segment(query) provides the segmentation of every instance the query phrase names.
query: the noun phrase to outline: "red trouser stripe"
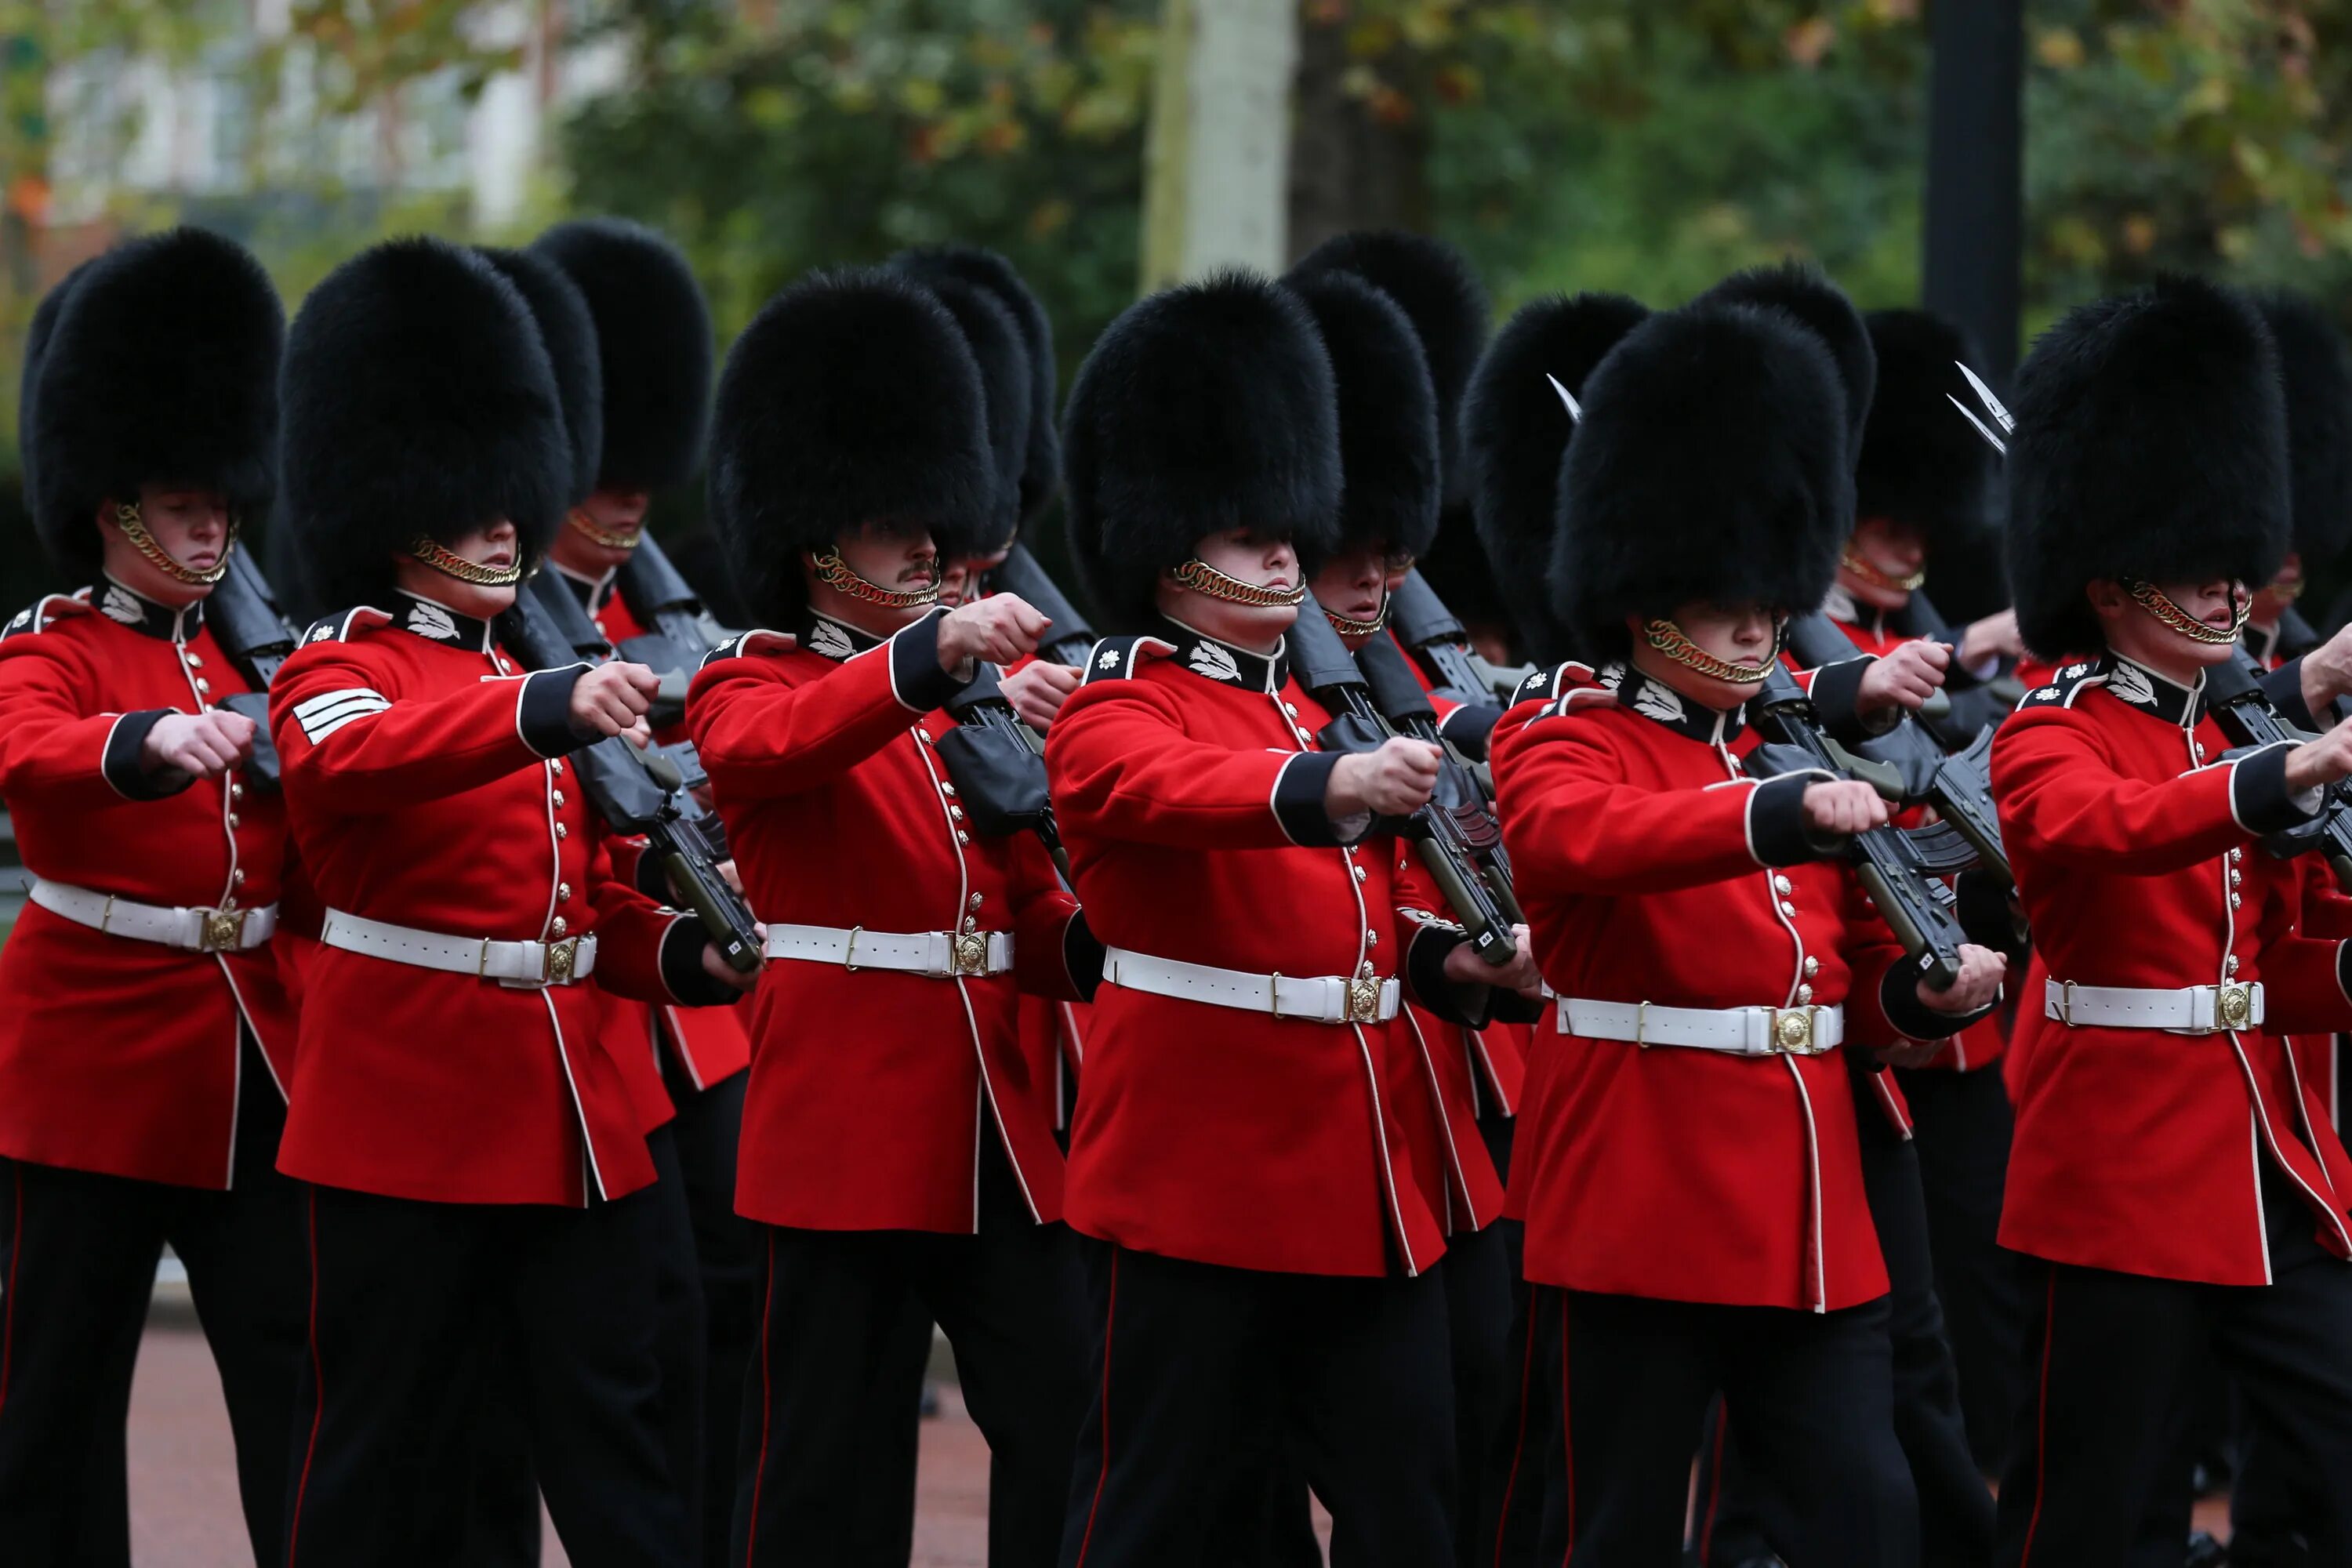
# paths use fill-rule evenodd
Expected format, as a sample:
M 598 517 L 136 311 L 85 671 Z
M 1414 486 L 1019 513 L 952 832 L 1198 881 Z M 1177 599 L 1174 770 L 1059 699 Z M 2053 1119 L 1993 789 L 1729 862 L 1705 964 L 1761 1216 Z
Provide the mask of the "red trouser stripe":
M 2054 1310 L 2057 1267 L 2053 1264 L 2051 1268 L 2045 1310 L 2045 1338 L 2041 1364 L 2037 1399 L 2035 1467 L 2035 1500 L 2020 1559 L 2020 1568 L 2029 1568 L 2046 1489 L 2047 1425 L 2050 1372 L 2054 1334 Z
M 1496 1523 L 1496 1545 L 1494 1568 L 1502 1568 L 1507 1539 L 1510 1508 L 1524 1452 L 1530 1393 L 1533 1347 L 1538 1330 L 1538 1287 L 1529 1287 L 1529 1295 L 1517 1422 L 1514 1450 Z
M 1717 1422 L 1712 1442 L 1712 1464 L 1708 1497 L 1698 1542 L 1698 1561 L 1702 1568 L 1709 1563 L 1712 1533 L 1718 1514 L 1723 1476 L 1722 1468 L 1726 1430 L 1727 1426 L 1727 1404 L 1718 1404 Z
M 1109 1402 L 1118 1254 L 1115 1248 L 1112 1253 L 1106 1311 L 1103 1381 L 1101 1394 L 1101 1457 L 1097 1480 L 1076 1560 L 1076 1568 L 1084 1568 L 1097 1516 L 1107 1482 L 1110 1458 L 1110 1405 Z
M 1563 1289 L 1561 1295 L 1561 1420 L 1566 1484 L 1567 1552 L 1561 1562 L 1564 1568 L 1574 1553 L 1576 1531 L 1576 1510 L 1571 1402 L 1570 1396 L 1570 1301 L 1568 1292 Z
M 770 1368 L 770 1346 L 772 1335 L 772 1305 L 774 1273 L 774 1238 L 772 1228 L 768 1234 L 767 1257 L 767 1276 L 761 1324 L 761 1439 L 752 1496 L 745 1561 L 746 1568 L 754 1562 L 760 1519 L 760 1499 L 764 1481 L 772 1419 L 772 1395 Z
M 294 1568 L 302 1508 L 323 1415 L 323 1369 L 320 1355 L 318 1331 L 319 1255 L 315 1189 L 309 1195 L 308 1211 L 310 1275 L 310 1297 L 309 1319 L 309 1342 L 316 1394 L 313 1420 L 308 1439 L 294 1505 L 288 1525 L 287 1568 Z

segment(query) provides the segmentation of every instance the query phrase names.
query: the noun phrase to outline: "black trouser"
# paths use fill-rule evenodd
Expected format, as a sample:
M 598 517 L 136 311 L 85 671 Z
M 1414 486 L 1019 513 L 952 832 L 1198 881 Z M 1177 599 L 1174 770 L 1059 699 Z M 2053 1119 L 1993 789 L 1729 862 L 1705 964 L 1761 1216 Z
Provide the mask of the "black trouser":
M 2107 1568 L 2124 1563 L 2150 1514 L 2180 1436 L 2180 1415 L 2208 1363 L 2217 1359 L 2236 1376 L 2259 1441 L 2284 1443 L 2325 1485 L 2303 1493 L 2303 1526 L 2315 1564 L 2352 1565 L 2352 1266 L 2325 1254 L 2313 1237 L 2313 1216 L 2267 1159 L 2262 1184 L 2273 1284 L 2240 1287 L 2204 1285 L 2041 1262 L 2029 1297 L 2031 1359 L 2016 1422 L 2015 1455 L 2001 1490 L 2000 1562 L 2009 1567 Z
M 1974 1460 L 1961 1413 L 1958 1380 L 1937 1297 L 1917 1149 L 1892 1129 L 1864 1085 L 1857 1099 L 1857 1129 L 1865 1192 L 1890 1281 L 1888 1325 L 1892 1354 L 1895 1428 L 1911 1473 L 1918 1503 L 1920 1561 L 1929 1568 L 1980 1568 L 1991 1559 L 1995 1524 L 1995 1505 Z M 1792 1560 L 1784 1510 L 1743 1456 L 1736 1436 L 1712 1431 L 1703 1443 L 1696 1530 L 1701 1563 L 1718 1568 L 1779 1555 Z
M 1202 1500 L 1234 1495 L 1238 1468 L 1269 1429 L 1277 1433 L 1333 1517 L 1332 1563 L 1339 1568 L 1393 1563 L 1419 1568 L 1453 1559 L 1454 1433 L 1444 1289 L 1434 1276 L 1354 1278 L 1259 1272 L 1169 1258 L 1093 1242 L 1087 1249 L 1093 1318 L 1092 1394 L 1070 1484 L 1062 1568 L 1217 1568 Z
M 832 1232 L 768 1227 L 762 1332 L 745 1388 L 731 1563 L 838 1565 L 878 1562 L 862 1531 L 876 1518 L 860 1436 L 875 1429 L 868 1399 L 903 1355 L 910 1300 L 942 1328 L 954 1350 L 966 1405 L 991 1448 L 989 1561 L 998 1568 L 1019 1568 L 1051 1562 L 1066 1491 L 1071 1451 L 1084 1405 L 1082 1301 L 1076 1249 L 1066 1226 L 1033 1223 L 992 1130 L 982 1141 L 979 1235 L 955 1236 L 908 1231 Z
M 1937 1069 L 1895 1069 L 1912 1111 L 1937 1291 L 1958 1376 L 1959 1399 L 1972 1453 L 1982 1474 L 1998 1475 L 2003 1468 L 2023 1352 L 2026 1308 L 2017 1259 L 1999 1246 L 1997 1237 L 2014 1119 L 2000 1069 L 1996 1066 L 1965 1073 Z
M 1731 1427 L 1760 1487 L 1784 1518 L 1777 1528 L 1787 1561 L 1802 1568 L 1910 1568 L 1918 1562 L 1919 1527 L 1912 1479 L 1893 1419 L 1893 1376 L 1886 1299 L 1833 1312 L 1689 1303 L 1566 1291 L 1562 1324 L 1567 1449 L 1549 1479 L 1543 1561 L 1581 1568 L 1674 1568 L 1682 1562 L 1692 1455 L 1709 1401 L 1721 1390 Z
M 273 1169 L 285 1110 L 256 1044 L 245 1039 L 231 1187 L 226 1191 L 194 1189 L 17 1162 L 0 1162 L 0 1559 L 50 1568 L 111 1568 L 130 1562 L 124 1434 L 134 1368 L 162 1248 L 168 1243 L 186 1267 L 193 1300 L 220 1374 L 236 1447 L 241 1500 L 256 1561 L 272 1563 L 280 1551 L 287 1455 L 303 1338 L 305 1291 L 298 1187 Z
M 570 1560 L 580 1568 L 680 1568 L 693 1560 L 687 1517 L 669 1473 L 661 1399 L 656 1283 L 648 1268 L 660 1205 L 655 1189 L 582 1208 L 425 1203 L 313 1186 L 308 1210 L 312 1300 L 310 1347 L 297 1405 L 298 1446 L 289 1480 L 288 1563 L 294 1568 L 403 1568 L 431 1560 L 418 1540 L 446 1510 L 420 1495 L 446 1476 L 451 1415 L 471 1405 L 485 1357 L 505 1350 L 519 1358 L 528 1445 L 541 1492 Z

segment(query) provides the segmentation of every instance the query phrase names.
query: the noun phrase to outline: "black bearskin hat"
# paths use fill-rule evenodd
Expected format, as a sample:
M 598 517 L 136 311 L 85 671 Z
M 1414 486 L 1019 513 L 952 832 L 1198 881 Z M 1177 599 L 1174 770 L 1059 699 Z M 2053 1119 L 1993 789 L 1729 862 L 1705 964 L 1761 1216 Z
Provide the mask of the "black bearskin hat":
M 2192 277 L 2164 277 L 2148 289 L 2078 307 L 2042 336 L 2018 375 L 2008 459 L 2007 565 L 2025 646 L 2046 658 L 2096 651 L 2105 640 L 2084 589 L 2095 579 L 2172 581 L 2230 575 L 2258 585 L 2276 573 L 2291 542 L 2286 423 L 2276 349 L 2253 304 L 2231 289 Z
M 1646 319 L 1609 353 L 1587 380 L 1583 419 L 1569 447 L 1561 475 L 1561 517 L 1550 576 L 1555 611 L 1568 629 L 1598 650 L 1621 648 L 1627 617 L 1668 616 L 1686 602 L 1763 603 L 1790 611 L 1810 610 L 1827 594 L 1852 516 L 1852 485 L 1836 367 L 1819 336 L 1778 310 L 1700 302 Z
M 19 414 L 28 509 L 44 548 L 61 567 L 80 576 L 96 575 L 102 553 L 95 520 L 102 501 L 135 502 L 142 482 L 163 480 L 203 485 L 223 494 L 234 517 L 258 526 L 273 500 L 279 413 L 278 367 L 285 337 L 283 307 L 266 272 L 244 247 L 212 232 L 184 227 L 127 242 L 77 268 L 37 311 L 28 344 Z
M 1384 292 L 1348 273 L 1328 273 L 1295 279 L 1289 285 L 1307 304 L 1329 357 L 1336 391 L 1342 488 L 1338 532 L 1339 549 L 1378 545 L 1417 557 L 1427 550 L 1437 530 L 1442 479 L 1434 396 L 1420 341 L 1401 309 Z M 1308 558 L 1305 569 L 1313 574 L 1321 562 Z
M 938 537 L 971 536 L 993 502 L 997 482 L 988 443 L 982 377 L 962 331 L 931 289 L 878 268 L 814 273 L 787 287 L 768 302 L 731 348 L 719 379 L 709 470 L 708 516 L 736 564 L 744 604 L 761 624 L 793 626 L 806 601 L 799 553 L 824 551 L 867 521 L 886 519 L 927 528 Z
M 373 246 L 335 268 L 304 300 L 288 337 L 282 384 L 285 407 L 282 478 L 287 523 L 296 530 L 310 586 L 328 605 L 380 602 L 394 585 L 394 561 L 421 533 L 446 544 L 502 517 L 515 523 L 526 563 L 541 558 L 567 509 L 572 458 L 549 358 L 528 304 L 499 270 L 473 250 L 415 237 Z
M 1341 482 L 1332 367 L 1313 319 L 1296 294 L 1256 273 L 1234 270 L 1147 297 L 1117 317 L 1094 345 L 1074 380 L 1064 430 L 1068 542 L 1082 579 L 1111 630 L 1152 625 L 1157 575 L 1187 561 L 1201 538 L 1244 526 L 1292 537 L 1303 553 L 1327 552 L 1337 545 Z
M 1821 337 L 1832 355 L 1843 396 L 1849 465 L 1857 459 L 1864 443 L 1866 421 L 1874 398 L 1878 371 L 1871 335 L 1860 313 L 1843 291 L 1814 266 L 1792 259 L 1775 266 L 1748 268 L 1729 276 L 1701 295 L 1698 302 L 1740 304 L 1781 309 Z
M 2284 290 L 2258 295 L 2256 302 L 2272 334 L 2278 355 L 2285 399 L 2294 546 L 2307 571 L 2325 567 L 2338 558 L 2352 541 L 2352 357 L 2338 329 L 2315 300 Z
M 1330 271 L 1349 272 L 1388 293 L 1406 314 L 1421 339 L 1436 399 L 1443 483 L 1439 533 L 1422 563 L 1423 575 L 1455 613 L 1478 622 L 1501 619 L 1505 616 L 1470 515 L 1470 486 L 1462 458 L 1462 402 L 1486 341 L 1492 310 L 1484 286 L 1464 255 L 1444 241 L 1396 229 L 1340 234 L 1315 247 L 1291 271 L 1294 279 Z
M 649 228 L 620 219 L 600 218 L 560 223 L 530 247 L 560 268 L 581 293 L 594 325 L 604 390 L 602 449 L 597 481 L 602 489 L 653 490 L 682 484 L 696 472 L 708 426 L 713 357 L 712 326 L 704 296 L 685 257 L 670 241 Z
M 986 427 L 995 479 L 987 506 L 957 537 L 938 541 L 942 556 L 991 554 L 1010 545 L 1017 535 L 1022 520 L 1022 482 L 1028 458 L 1031 388 L 1029 359 L 1016 321 L 994 293 L 952 276 L 909 276 L 934 294 L 962 331 L 981 375 Z
M 48 341 L 63 305 L 93 261 L 88 259 L 79 264 L 40 300 L 29 322 L 20 371 L 18 416 L 19 466 L 22 491 L 28 517 L 34 509 L 38 482 L 37 472 L 37 447 L 34 441 L 31 414 L 33 396 Z
M 1548 375 L 1580 398 L 1591 372 L 1622 338 L 1649 316 L 1646 307 L 1621 294 L 1587 293 L 1539 299 L 1520 309 L 1496 336 L 1470 384 L 1463 415 L 1465 454 L 1479 538 L 1523 647 L 1540 662 L 1551 664 L 1573 653 L 1570 638 L 1555 616 L 1547 583 L 1559 524 L 1561 469 L 1576 426 Z
M 890 265 L 927 280 L 950 277 L 988 290 L 1013 315 L 1028 356 L 1030 395 L 1027 447 L 1021 476 L 1020 504 L 1023 520 L 1033 518 L 1049 502 L 1060 486 L 1062 463 L 1056 403 L 1057 371 L 1051 322 L 1040 301 L 1008 259 L 993 250 L 965 245 L 947 245 L 902 250 Z
M 1970 545 L 1987 535 L 1995 452 L 1948 399 L 1957 397 L 1979 417 L 1987 417 L 1958 365 L 1977 363 L 1973 347 L 1957 324 L 1920 310 L 1882 310 L 1865 318 L 1878 368 L 1876 392 L 1869 409 L 1856 475 L 1857 516 L 1880 518 L 1918 529 L 1932 549 Z
M 596 489 L 603 442 L 604 394 L 596 330 L 583 297 L 560 268 L 532 251 L 479 247 L 482 255 L 518 289 L 530 311 L 548 356 L 572 458 L 567 502 L 576 506 Z

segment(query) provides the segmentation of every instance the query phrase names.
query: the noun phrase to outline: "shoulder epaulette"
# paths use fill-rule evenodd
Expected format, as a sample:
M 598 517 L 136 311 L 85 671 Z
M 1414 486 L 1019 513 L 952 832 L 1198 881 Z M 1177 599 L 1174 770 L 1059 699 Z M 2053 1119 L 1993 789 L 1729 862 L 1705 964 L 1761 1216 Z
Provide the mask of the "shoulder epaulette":
M 697 668 L 703 668 L 726 659 L 764 653 L 789 651 L 797 647 L 797 639 L 793 635 L 761 629 L 753 629 L 738 633 L 711 647 L 703 657 Z
M 1507 708 L 1526 701 L 1547 701 L 1572 688 L 1588 684 L 1593 678 L 1593 670 L 1589 667 L 1571 660 L 1549 668 L 1538 668 L 1519 683 L 1506 704 Z
M 0 640 L 20 635 L 37 635 L 61 619 L 89 613 L 90 607 L 85 592 L 78 595 L 48 595 L 16 613 L 0 630 Z
M 331 641 L 348 641 L 355 633 L 391 624 L 394 617 L 388 612 L 370 605 L 359 605 L 331 613 L 311 623 L 303 633 L 300 646 Z
M 1097 641 L 1088 656 L 1081 684 L 1127 679 L 1139 663 L 1148 658 L 1164 657 L 1175 651 L 1174 646 L 1160 638 L 1143 635 L 1106 637 Z
M 2096 660 L 2076 660 L 2061 666 L 2053 672 L 2049 683 L 2029 689 L 2018 703 L 2018 710 L 2046 707 L 2070 708 L 2083 691 L 2105 684 L 2106 678 L 2100 670 Z

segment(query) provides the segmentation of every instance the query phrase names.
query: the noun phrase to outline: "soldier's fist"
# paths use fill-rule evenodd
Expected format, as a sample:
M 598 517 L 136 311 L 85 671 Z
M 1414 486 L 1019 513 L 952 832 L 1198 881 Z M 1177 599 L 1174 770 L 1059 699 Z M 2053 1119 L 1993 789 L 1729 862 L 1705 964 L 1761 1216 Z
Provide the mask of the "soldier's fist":
M 1392 736 L 1372 752 L 1344 754 L 1333 767 L 1326 787 L 1326 808 L 1332 819 L 1341 820 L 1368 811 L 1380 816 L 1401 816 L 1416 810 L 1428 800 L 1437 783 L 1440 766 L 1439 749 L 1425 742 Z
M 1039 731 L 1046 730 L 1069 695 L 1076 689 L 1081 680 L 1080 671 L 1067 666 L 1039 660 L 1003 677 L 1000 685 L 1004 696 L 1025 723 Z
M 1511 927 L 1516 949 L 1510 962 L 1501 965 L 1491 964 L 1465 942 L 1447 952 L 1444 967 L 1448 978 L 1461 984 L 1481 984 L 1539 999 L 1544 983 L 1532 953 L 1528 927 L 1521 924 Z
M 1818 835 L 1850 836 L 1885 825 L 1890 818 L 1886 801 L 1870 785 L 1857 781 L 1824 781 L 1808 785 L 1802 795 L 1802 808 L 1808 824 Z
M 172 713 L 158 721 L 149 731 L 142 745 L 142 761 L 149 771 L 176 770 L 200 780 L 219 777 L 251 755 L 257 727 L 250 719 L 222 709 L 196 714 Z
M 942 669 L 952 673 L 973 659 L 1007 665 L 1031 653 L 1051 623 L 1048 617 L 1014 595 L 1000 594 L 954 608 L 941 621 L 938 636 L 938 655 Z
M 2291 792 L 2299 793 L 2330 784 L 2352 775 L 2352 719 L 2338 723 L 2318 738 L 2296 746 L 2288 753 L 2285 763 L 2285 781 Z
M 1951 651 L 1945 644 L 1922 639 L 1906 643 L 1874 660 L 1863 675 L 1856 696 L 1856 708 L 1866 714 L 1897 707 L 1916 711 L 1944 682 Z
M 569 713 L 574 730 L 607 738 L 633 731 L 649 710 L 659 685 L 659 678 L 645 665 L 614 659 L 582 675 L 572 688 Z
M 2007 959 L 1996 951 L 1971 944 L 1964 944 L 1958 949 L 1961 969 L 1950 985 L 1939 990 L 1922 980 L 1916 987 L 1917 999 L 1929 1010 L 1956 1016 L 1974 1013 L 1990 1005 L 1997 998 L 2006 968 Z
M 1959 661 L 1964 668 L 1972 669 L 1990 658 L 2017 658 L 2022 656 L 2023 648 L 2015 609 L 2004 609 L 1971 624 L 1964 632 L 1959 647 Z

